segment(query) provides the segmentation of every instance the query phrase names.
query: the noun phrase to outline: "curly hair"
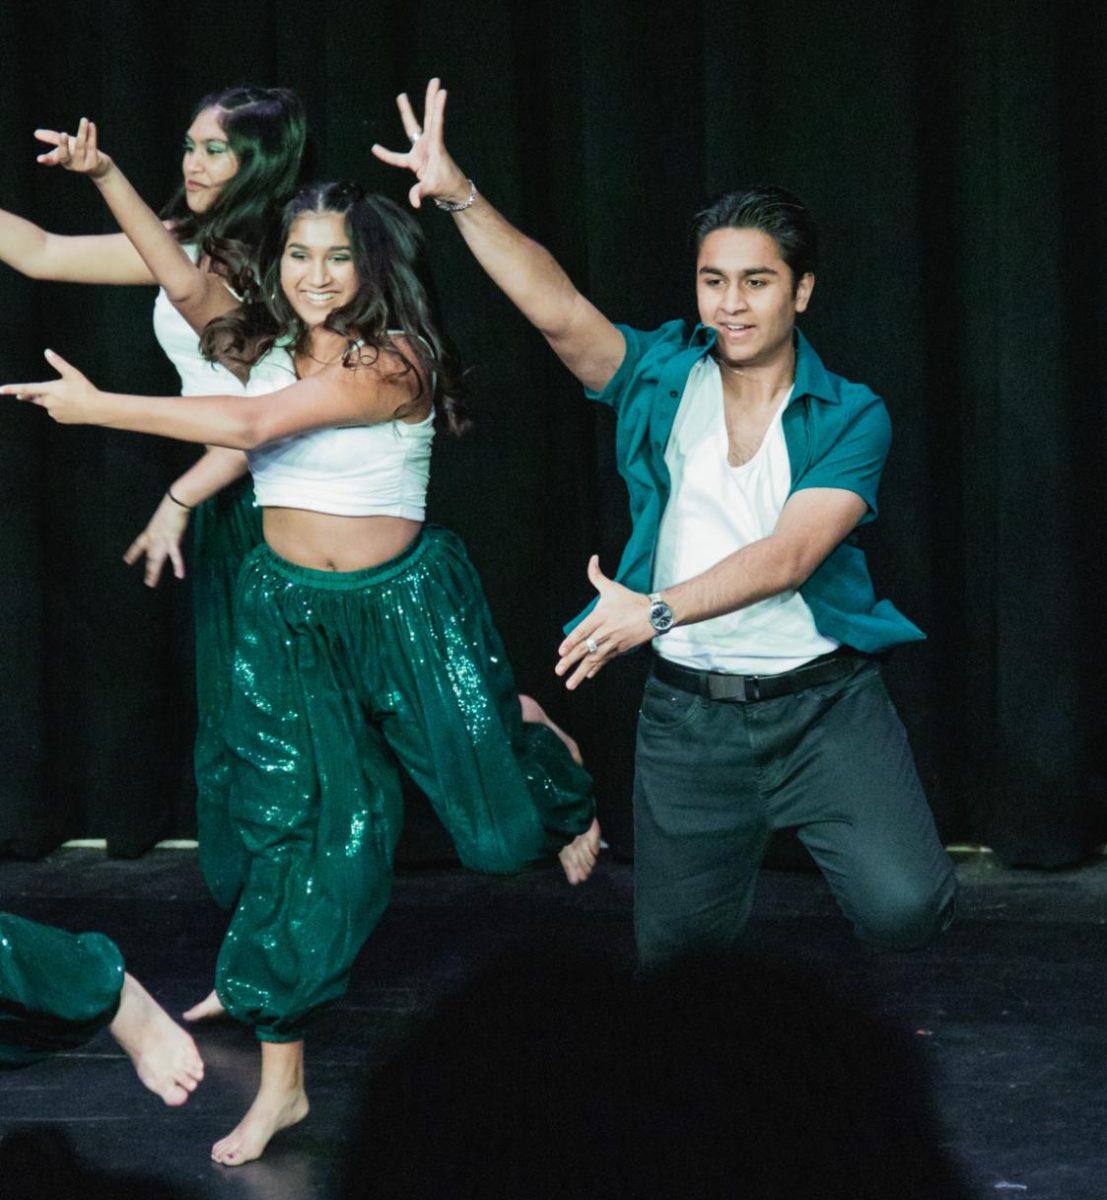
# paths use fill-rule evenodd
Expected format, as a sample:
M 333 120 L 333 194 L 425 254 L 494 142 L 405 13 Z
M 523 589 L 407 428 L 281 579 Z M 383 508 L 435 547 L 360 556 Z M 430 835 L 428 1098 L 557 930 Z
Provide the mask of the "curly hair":
M 430 381 L 437 418 L 451 434 L 460 435 L 469 427 L 454 358 L 438 327 L 422 252 L 422 238 L 418 226 L 406 211 L 385 197 L 368 194 L 355 182 L 328 182 L 306 185 L 288 202 L 261 242 L 258 260 L 258 296 L 208 324 L 200 338 L 204 356 L 232 367 L 251 367 L 276 345 L 285 345 L 293 354 L 308 352 L 311 330 L 294 310 L 281 285 L 281 262 L 293 223 L 304 214 L 337 214 L 344 219 L 358 285 L 350 302 L 328 314 L 323 326 L 347 339 L 348 345 L 342 364 L 350 369 L 374 360 L 383 351 L 395 350 L 393 335 L 399 329 L 405 335 L 409 352 L 399 355 L 412 371 L 411 355 L 418 361 L 421 395 L 424 379 Z

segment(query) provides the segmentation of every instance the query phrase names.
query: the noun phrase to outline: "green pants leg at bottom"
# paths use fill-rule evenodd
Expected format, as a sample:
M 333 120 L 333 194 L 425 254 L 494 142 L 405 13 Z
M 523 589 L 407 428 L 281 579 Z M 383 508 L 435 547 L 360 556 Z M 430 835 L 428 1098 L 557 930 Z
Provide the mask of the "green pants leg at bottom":
M 84 1044 L 113 1019 L 118 1007 L 125 974 L 123 958 L 117 946 L 102 933 L 75 934 L 0 911 L 0 1067 L 24 1066 L 60 1051 L 74 1049 Z
M 457 537 L 442 530 L 427 530 L 405 554 L 378 568 L 343 574 L 312 571 L 281 560 L 264 546 L 252 555 L 244 568 L 236 603 L 237 648 L 226 734 L 236 757 L 233 815 L 249 860 L 246 883 L 217 965 L 217 990 L 229 1012 L 253 1025 L 263 1040 L 295 1041 L 312 1013 L 344 992 L 351 963 L 388 903 L 394 849 L 402 823 L 400 765 L 422 786 L 450 833 L 466 866 L 506 873 L 543 859 L 590 825 L 594 810 L 589 779 L 550 730 L 523 724 L 512 676 L 477 577 Z

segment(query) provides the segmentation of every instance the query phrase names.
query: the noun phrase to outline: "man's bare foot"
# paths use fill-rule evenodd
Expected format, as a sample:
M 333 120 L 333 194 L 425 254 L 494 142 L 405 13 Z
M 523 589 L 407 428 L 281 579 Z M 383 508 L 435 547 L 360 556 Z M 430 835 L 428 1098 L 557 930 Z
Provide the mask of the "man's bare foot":
M 191 1036 L 175 1023 L 139 982 L 133 976 L 125 974 L 119 1008 L 110 1026 L 110 1031 L 131 1060 L 141 1082 L 168 1105 L 177 1106 L 185 1103 L 203 1078 L 203 1062 Z
M 588 830 L 576 838 L 561 849 L 558 856 L 569 883 L 573 885 L 583 882 L 588 879 L 597 862 L 601 846 L 599 819 L 594 819 Z
M 548 727 L 566 746 L 574 762 L 578 765 L 583 765 L 583 759 L 578 745 L 575 740 L 556 724 L 551 719 L 540 704 L 530 696 L 520 694 L 519 698 L 524 722 L 542 724 Z
M 185 1021 L 192 1022 L 198 1022 L 216 1020 L 226 1016 L 226 1010 L 213 989 L 203 1000 L 184 1012 L 182 1016 Z
M 241 1121 L 231 1133 L 213 1145 L 211 1155 L 213 1160 L 224 1165 L 237 1166 L 260 1158 L 274 1134 L 305 1119 L 309 1109 L 303 1078 L 303 1041 L 291 1043 L 263 1042 L 261 1083 L 255 1100 Z

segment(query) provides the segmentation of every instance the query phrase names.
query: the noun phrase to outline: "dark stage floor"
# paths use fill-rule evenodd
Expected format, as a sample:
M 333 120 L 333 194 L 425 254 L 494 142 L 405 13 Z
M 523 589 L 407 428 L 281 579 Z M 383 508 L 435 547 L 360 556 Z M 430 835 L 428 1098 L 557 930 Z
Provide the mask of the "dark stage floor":
M 940 944 L 914 955 L 874 955 L 854 942 L 817 876 L 774 872 L 763 874 L 752 935 L 754 949 L 816 969 L 839 995 L 877 996 L 881 1014 L 916 1035 L 932 1072 L 949 1145 L 971 1182 L 973 1196 L 1021 1196 L 1042 1200 L 1100 1200 L 1107 1195 L 1107 1042 L 1103 1019 L 1107 973 L 1107 861 L 1064 873 L 1012 872 L 981 855 L 961 858 L 962 915 Z M 436 1002 L 470 978 L 506 944 L 541 946 L 555 929 L 620 966 L 631 961 L 631 867 L 607 860 L 588 886 L 570 890 L 552 868 L 503 881 L 448 868 L 408 871 L 398 876 L 391 909 L 358 964 L 353 986 L 342 1004 L 322 1017 L 308 1049 L 308 1085 L 314 1108 L 304 1124 L 278 1137 L 263 1161 L 234 1170 L 208 1162 L 207 1146 L 236 1123 L 255 1087 L 256 1049 L 245 1029 L 229 1024 L 206 1027 L 197 1036 L 209 1070 L 204 1085 L 184 1110 L 168 1110 L 136 1083 L 128 1063 L 105 1032 L 83 1050 L 28 1069 L 0 1074 L 0 1133 L 41 1126 L 65 1129 L 86 1163 L 172 1181 L 191 1196 L 302 1200 L 337 1196 L 361 1092 L 373 1069 L 418 1028 Z M 37 864 L 0 864 L 0 908 L 76 930 L 102 929 L 121 943 L 130 967 L 174 1014 L 207 991 L 223 917 L 206 899 L 192 851 L 158 850 L 135 862 L 109 861 L 96 850 L 66 849 Z

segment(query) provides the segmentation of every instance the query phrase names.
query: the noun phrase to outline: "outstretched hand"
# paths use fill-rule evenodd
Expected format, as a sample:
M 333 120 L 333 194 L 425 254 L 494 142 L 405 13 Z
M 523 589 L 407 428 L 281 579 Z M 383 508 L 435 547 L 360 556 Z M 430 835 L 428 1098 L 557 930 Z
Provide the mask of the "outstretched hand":
M 381 161 L 396 167 L 409 169 L 415 174 L 417 182 L 410 188 L 409 197 L 412 207 L 419 208 L 424 199 L 438 199 L 458 203 L 464 202 L 470 194 L 470 182 L 450 156 L 444 145 L 444 117 L 447 94 L 435 77 L 427 85 L 422 125 L 418 120 L 406 92 L 396 98 L 404 131 L 412 145 L 408 151 L 393 151 L 375 143 L 371 152 Z
M 61 166 L 65 169 L 94 179 L 101 178 L 109 172 L 113 165 L 111 158 L 99 150 L 96 126 L 86 118 L 81 118 L 76 135 L 45 129 L 37 129 L 34 134 L 35 138 L 54 147 L 54 149 L 38 155 L 36 161 L 42 165 Z
M 652 639 L 654 631 L 649 621 L 650 602 L 646 595 L 631 590 L 604 575 L 599 566 L 598 556 L 592 555 L 588 565 L 588 577 L 599 593 L 598 603 L 559 646 L 560 660 L 554 670 L 558 676 L 569 676 L 565 686 L 571 691 L 587 679 L 593 678 L 612 659 Z
M 165 495 L 145 528 L 131 544 L 123 556 L 123 561 L 131 566 L 145 557 L 144 582 L 147 587 L 156 588 L 167 564 L 171 566 L 173 575 L 179 579 L 185 578 L 185 567 L 181 544 L 189 523 L 190 510 Z
M 97 401 L 101 394 L 82 373 L 53 351 L 47 350 L 43 353 L 47 361 L 60 374 L 58 379 L 35 383 L 6 384 L 0 387 L 0 395 L 10 395 L 46 409 L 53 420 L 61 424 L 98 424 Z

